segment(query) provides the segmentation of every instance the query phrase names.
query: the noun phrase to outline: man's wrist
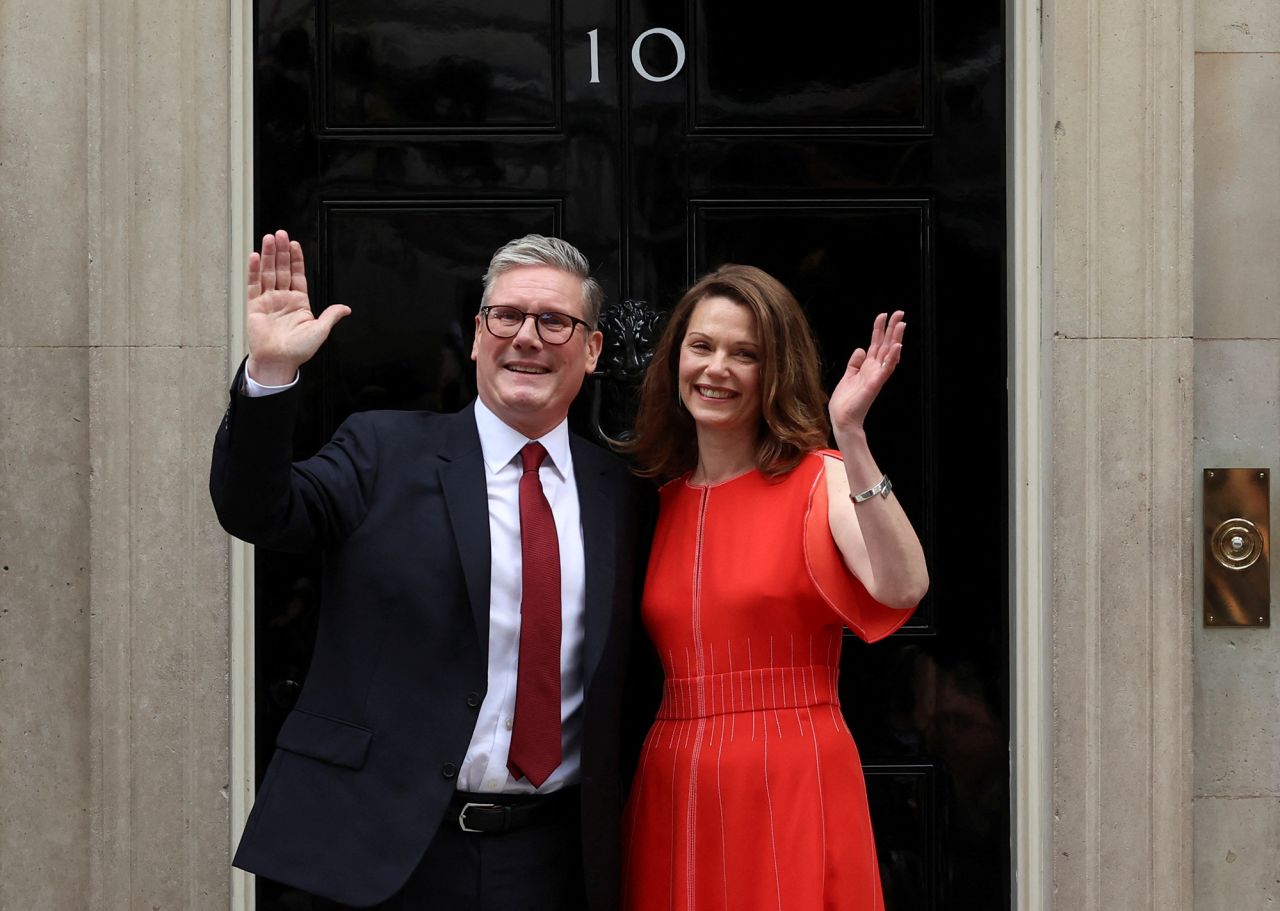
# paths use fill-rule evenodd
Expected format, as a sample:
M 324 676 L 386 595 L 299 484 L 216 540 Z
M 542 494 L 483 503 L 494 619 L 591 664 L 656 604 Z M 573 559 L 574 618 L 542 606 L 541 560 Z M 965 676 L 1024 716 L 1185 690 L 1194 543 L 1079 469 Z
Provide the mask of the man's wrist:
M 246 373 L 255 383 L 265 387 L 281 387 L 290 385 L 296 380 L 299 370 L 299 365 L 275 362 L 265 362 L 257 361 L 251 354 L 246 364 Z

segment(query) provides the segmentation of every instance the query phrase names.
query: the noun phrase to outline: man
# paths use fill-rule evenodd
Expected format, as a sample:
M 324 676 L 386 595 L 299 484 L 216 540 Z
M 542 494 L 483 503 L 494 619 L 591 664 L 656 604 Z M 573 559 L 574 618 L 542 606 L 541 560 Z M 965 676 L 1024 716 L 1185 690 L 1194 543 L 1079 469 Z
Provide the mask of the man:
M 619 459 L 568 432 L 567 409 L 599 357 L 602 336 L 596 329 L 602 294 L 580 252 L 562 240 L 531 235 L 499 248 L 488 268 L 472 348 L 479 398 L 458 415 L 384 411 L 355 414 L 310 460 L 289 462 L 299 371 L 350 308 L 338 304 L 311 315 L 301 247 L 280 230 L 250 256 L 247 319 L 250 354 L 233 382 L 230 406 L 215 441 L 210 491 L 222 525 L 233 535 L 271 549 L 324 552 L 320 621 L 311 668 L 296 707 L 287 719 L 236 855 L 235 865 L 348 906 L 412 909 L 555 911 L 616 908 L 618 872 L 619 700 L 647 539 L 648 499 Z

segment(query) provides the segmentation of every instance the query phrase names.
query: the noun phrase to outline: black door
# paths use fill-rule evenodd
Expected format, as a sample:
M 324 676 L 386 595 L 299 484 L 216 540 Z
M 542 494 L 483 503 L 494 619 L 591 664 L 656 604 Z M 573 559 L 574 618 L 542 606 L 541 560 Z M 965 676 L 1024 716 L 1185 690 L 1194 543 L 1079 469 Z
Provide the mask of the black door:
M 744 7 L 676 0 L 607 4 L 598 0 L 462 0 L 425 4 L 400 0 L 259 0 L 257 17 L 255 215 L 257 235 L 282 225 L 305 244 L 317 307 L 340 300 L 354 308 L 303 381 L 308 402 L 296 439 L 299 457 L 315 451 L 349 412 L 375 407 L 457 409 L 475 394 L 469 344 L 484 265 L 499 243 L 529 231 L 561 234 L 587 253 L 612 302 L 631 297 L 665 310 L 697 275 L 726 260 L 759 264 L 789 285 L 810 312 L 831 382 L 880 310 L 904 308 L 910 325 L 904 363 L 870 416 L 871 444 L 924 540 L 933 579 L 931 593 L 907 629 L 871 649 L 846 640 L 841 700 L 865 761 L 888 909 L 1003 909 L 1009 905 L 1008 691 L 1005 345 L 1004 47 L 1001 3 L 789 4 L 752 17 Z M 317 589 L 314 564 L 259 550 L 257 559 L 258 773 L 307 670 Z M 273 883 L 259 883 L 259 908 L 305 907 Z M 590 388 L 570 417 L 580 430 L 591 431 Z

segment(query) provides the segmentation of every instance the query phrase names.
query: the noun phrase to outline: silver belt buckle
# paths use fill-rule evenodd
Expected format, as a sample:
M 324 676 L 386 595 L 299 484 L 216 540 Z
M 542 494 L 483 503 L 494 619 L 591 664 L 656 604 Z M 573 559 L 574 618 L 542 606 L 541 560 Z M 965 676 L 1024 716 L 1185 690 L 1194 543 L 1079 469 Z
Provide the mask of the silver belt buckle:
M 472 833 L 483 834 L 485 830 L 470 828 L 465 822 L 465 815 L 468 810 L 472 808 L 499 808 L 499 805 L 490 803 L 468 802 L 462 808 L 458 816 L 458 823 L 462 831 Z

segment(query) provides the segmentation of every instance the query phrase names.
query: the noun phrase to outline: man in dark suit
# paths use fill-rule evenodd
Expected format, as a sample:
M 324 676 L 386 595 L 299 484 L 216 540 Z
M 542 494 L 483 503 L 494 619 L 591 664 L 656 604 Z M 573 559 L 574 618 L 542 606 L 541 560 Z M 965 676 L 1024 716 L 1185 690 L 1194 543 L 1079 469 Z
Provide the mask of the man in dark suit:
M 319 627 L 310 671 L 296 707 L 286 720 L 237 852 L 236 865 L 346 906 L 412 909 L 555 911 L 617 907 L 618 819 L 624 784 L 619 779 L 619 702 L 648 537 L 648 495 L 617 458 L 567 431 L 567 409 L 599 357 L 601 291 L 579 251 L 561 240 L 531 235 L 499 248 L 488 268 L 471 354 L 477 365 L 478 400 L 457 415 L 385 411 L 354 414 L 312 459 L 290 462 L 298 372 L 349 309 L 338 304 L 312 316 L 300 246 L 280 230 L 250 256 L 247 319 L 250 354 L 233 382 L 230 407 L 216 437 L 210 487 L 219 520 L 236 537 L 277 550 L 324 553 Z

